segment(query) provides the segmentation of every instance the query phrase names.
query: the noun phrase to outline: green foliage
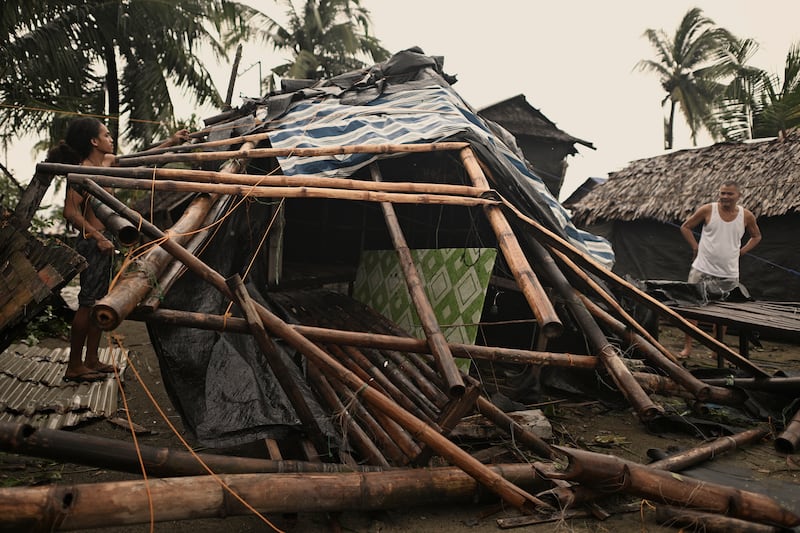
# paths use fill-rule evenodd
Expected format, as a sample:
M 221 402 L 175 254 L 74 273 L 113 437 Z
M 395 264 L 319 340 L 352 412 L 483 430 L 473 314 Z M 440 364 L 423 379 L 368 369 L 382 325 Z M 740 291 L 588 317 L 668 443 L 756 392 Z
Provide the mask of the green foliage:
M 197 53 L 199 46 L 209 47 L 217 56 L 225 52 L 224 36 L 242 21 L 240 3 L 223 0 L 183 0 L 179 2 L 155 2 L 139 0 L 82 0 L 78 1 L 21 0 L 4 2 L 0 6 L 0 69 L 0 100 L 12 106 L 0 108 L 0 137 L 19 131 L 47 133 L 51 144 L 63 137 L 66 121 L 76 113 L 129 117 L 122 125 L 124 137 L 136 147 L 147 146 L 163 125 L 173 122 L 173 108 L 167 85 L 173 83 L 201 104 L 222 102 L 219 94 Z M 119 136 L 119 126 L 112 121 L 109 127 Z
M 389 52 L 381 46 L 379 40 L 370 34 L 369 10 L 361 6 L 360 0 L 306 0 L 298 10 L 291 0 L 282 0 L 286 13 L 287 22 L 283 25 L 273 18 L 255 9 L 248 14 L 252 21 L 247 25 L 254 30 L 255 35 L 278 50 L 286 51 L 292 54 L 292 60 L 272 69 L 273 76 L 267 82 L 269 87 L 274 87 L 274 76 L 317 80 L 331 77 L 364 67 L 373 63 L 383 61 L 389 57 Z M 250 34 L 238 37 L 248 38 Z
M 45 309 L 30 321 L 26 325 L 24 343 L 30 346 L 35 346 L 41 339 L 48 338 L 53 338 L 68 339 L 71 325 L 62 318 L 54 313 L 52 306 L 46 306 Z

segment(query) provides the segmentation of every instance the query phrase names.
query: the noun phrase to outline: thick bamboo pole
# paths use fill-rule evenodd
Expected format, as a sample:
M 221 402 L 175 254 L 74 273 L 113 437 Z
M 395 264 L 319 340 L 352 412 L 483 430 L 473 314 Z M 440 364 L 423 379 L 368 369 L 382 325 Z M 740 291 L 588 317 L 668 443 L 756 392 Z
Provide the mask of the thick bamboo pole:
M 97 217 L 104 225 L 108 229 L 116 236 L 119 243 L 126 247 L 133 246 L 139 242 L 140 236 L 138 229 L 128 221 L 100 202 L 93 198 L 91 204 L 94 212 Z
M 613 273 L 587 254 L 579 250 L 570 243 L 521 212 L 508 202 L 504 201 L 505 205 L 515 213 L 519 219 L 531 226 L 537 233 L 538 237 L 544 241 L 548 247 L 557 249 L 576 261 L 592 272 L 622 289 L 625 293 L 654 310 L 662 316 L 667 317 L 681 329 L 715 352 L 722 354 L 725 359 L 737 366 L 748 371 L 756 377 L 768 377 L 769 373 L 732 350 L 728 346 L 702 331 L 693 324 L 665 305 Z
M 542 439 L 532 432 L 526 429 L 483 396 L 477 399 L 476 406 L 479 412 L 485 417 L 491 421 L 500 429 L 512 436 L 516 442 L 517 441 L 524 445 L 541 457 L 547 459 L 556 459 L 558 455 L 553 447 L 548 444 Z
M 469 207 L 493 205 L 498 204 L 495 200 L 471 197 L 421 193 L 404 193 L 313 187 L 292 187 L 261 185 L 243 185 L 161 180 L 155 181 L 143 179 L 121 178 L 84 173 L 69 173 L 74 177 L 88 178 L 105 187 L 124 189 L 235 195 L 259 198 L 303 198 L 353 200 L 381 203 L 386 202 L 409 204 L 448 205 Z
M 532 310 L 545 336 L 549 338 L 559 336 L 563 330 L 563 326 L 541 284 L 525 258 L 514 233 L 500 207 L 493 205 L 484 205 L 484 212 L 497 237 L 499 247 L 516 281 Z M 467 147 L 460 151 L 461 160 L 474 186 L 481 189 L 486 193 L 490 192 L 490 187 L 471 149 Z
M 452 397 L 459 397 L 464 394 L 465 388 L 463 380 L 444 336 L 439 326 L 437 318 L 424 289 L 421 278 L 412 257 L 392 204 L 388 202 L 382 202 L 381 206 L 390 236 L 398 256 L 399 263 L 404 276 L 411 300 L 415 308 L 438 369 L 446 384 L 448 394 Z M 377 165 L 373 163 L 370 167 L 371 174 L 374 181 L 381 182 L 381 175 Z
M 622 323 L 603 310 L 582 294 L 578 294 L 584 304 L 591 313 L 609 326 L 615 333 L 619 335 L 631 345 L 639 349 L 645 356 L 649 362 L 668 374 L 672 380 L 679 384 L 701 401 L 711 401 L 728 405 L 740 405 L 747 398 L 736 390 L 719 387 L 713 387 L 696 378 L 687 370 L 666 357 L 644 338 L 632 332 Z
M 158 165 L 177 162 L 190 162 L 215 161 L 242 158 L 253 159 L 275 157 L 298 157 L 355 154 L 387 154 L 410 153 L 427 153 L 439 151 L 446 151 L 459 150 L 469 145 L 466 143 L 452 142 L 425 144 L 389 144 L 359 145 L 307 148 L 247 148 L 243 147 L 238 150 L 228 151 L 188 153 L 176 154 L 150 155 L 117 159 L 117 163 L 121 166 L 143 166 Z
M 647 465 L 652 468 L 674 472 L 682 471 L 714 458 L 725 452 L 755 443 L 767 437 L 771 430 L 767 427 L 759 427 L 740 432 L 733 435 L 722 437 L 710 442 L 705 443 L 685 451 L 676 453 Z
M 800 443 L 800 409 L 798 409 L 788 424 L 786 424 L 785 428 L 776 439 L 774 445 L 777 452 L 787 454 L 791 454 L 796 452 Z
M 800 517 L 767 496 L 722 485 L 697 480 L 683 475 L 677 476 L 672 473 L 623 460 L 614 456 L 558 446 L 557 449 L 568 457 L 569 463 L 565 470 L 553 469 L 544 473 L 550 477 L 578 482 L 606 494 L 622 492 L 673 505 L 722 514 L 745 520 L 785 527 L 794 527 L 800 525 Z
M 150 502 L 152 501 L 153 517 L 156 522 L 220 517 L 248 514 L 248 510 L 230 496 L 218 480 L 207 476 L 84 484 L 0 489 L 0 526 L 7 531 L 63 531 L 150 523 Z M 363 511 L 453 503 L 473 504 L 477 501 L 485 501 L 486 494 L 471 477 L 456 468 L 440 468 L 400 470 L 375 473 L 313 474 L 244 474 L 219 476 L 219 480 L 261 513 L 328 512 L 351 510 Z M 527 464 L 485 467 L 505 482 L 538 490 L 543 482 Z
M 165 180 L 256 186 L 291 187 L 310 187 L 381 192 L 439 194 L 453 196 L 480 197 L 483 191 L 473 186 L 434 183 L 404 182 L 376 182 L 350 178 L 320 177 L 315 175 L 249 174 L 239 174 L 230 172 L 172 168 L 110 167 L 99 167 L 46 163 L 40 163 L 40 167 L 56 174 L 84 173 L 100 176 L 143 179 L 151 182 Z
M 101 330 L 112 330 L 119 326 L 153 287 L 153 282 L 173 258 L 159 246 L 152 246 L 150 250 L 136 261 L 135 268 L 131 268 L 124 272 L 106 295 L 96 302 L 91 311 L 93 320 Z M 181 244 L 188 240 L 190 232 L 198 228 L 211 206 L 213 199 L 208 196 L 201 196 L 194 199 L 177 222 L 165 233 L 170 238 Z
M 401 408 L 395 403 L 358 378 L 305 337 L 298 333 L 278 317 L 259 304 L 257 310 L 266 328 L 320 366 L 320 370 L 328 373 L 344 383 L 375 408 L 381 410 L 406 429 L 409 433 L 427 444 L 443 457 L 462 469 L 514 507 L 528 513 L 537 508 L 550 508 L 550 506 L 499 476 L 420 420 Z M 201 278 L 208 282 L 229 298 L 233 298 L 223 277 L 176 243 L 166 239 L 161 245 Z M 76 178 L 76 182 L 129 220 L 136 220 L 136 214 L 112 195 L 90 180 Z M 141 229 L 153 238 L 160 238 L 164 235 L 158 228 L 144 221 Z
M 451 352 L 456 356 L 511 363 L 558 366 L 571 368 L 596 369 L 599 359 L 595 356 L 564 353 L 535 351 L 512 348 L 491 347 L 458 343 L 450 343 Z M 320 342 L 416 353 L 429 353 L 429 348 L 424 339 L 391 335 L 339 330 L 303 325 L 291 325 L 293 329 L 312 340 Z M 247 326 L 244 320 L 235 317 L 227 318 L 222 316 L 175 310 L 160 309 L 148 312 L 136 312 L 130 315 L 131 319 L 221 331 L 247 333 Z
M 601 329 L 576 294 L 574 289 L 543 246 L 529 234 L 522 234 L 528 245 L 528 250 L 541 273 L 548 279 L 554 290 L 562 299 L 582 331 L 593 351 L 598 353 L 604 367 L 621 393 L 635 410 L 642 421 L 646 422 L 663 413 L 663 409 L 652 401 L 632 375 L 630 371 L 623 361 L 617 348 L 610 343 Z
M 69 431 L 38 428 L 25 424 L 14 424 L 0 421 L 0 450 L 5 452 L 137 474 L 141 474 L 138 449 L 148 476 L 163 477 L 207 475 L 208 471 L 201 463 L 217 474 L 313 472 L 345 472 L 354 471 L 351 467 L 339 464 L 285 460 L 281 461 L 200 453 L 195 455 L 185 451 L 128 442 L 120 439 L 111 439 Z M 356 470 L 379 471 L 377 467 L 360 467 Z M 386 464 L 378 466 L 390 467 Z

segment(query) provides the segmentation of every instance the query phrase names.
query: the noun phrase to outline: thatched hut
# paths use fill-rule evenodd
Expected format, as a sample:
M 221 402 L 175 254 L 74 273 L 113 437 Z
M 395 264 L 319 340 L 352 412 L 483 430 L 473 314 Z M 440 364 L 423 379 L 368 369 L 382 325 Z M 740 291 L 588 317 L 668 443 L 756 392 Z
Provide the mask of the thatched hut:
M 524 155 L 528 165 L 545 184 L 552 195 L 558 198 L 568 166 L 567 157 L 578 153 L 576 143 L 595 150 L 592 143 L 573 136 L 560 129 L 538 109 L 532 107 L 523 94 L 515 96 L 489 106 L 478 111 L 479 116 L 498 124 L 513 135 L 516 143 Z
M 679 226 L 702 203 L 715 201 L 719 185 L 726 180 L 737 180 L 742 190 L 741 204 L 754 212 L 763 234 L 761 245 L 741 260 L 741 281 L 756 299 L 786 301 L 800 300 L 800 249 L 796 241 L 800 225 L 800 135 L 796 131 L 785 138 L 741 143 L 721 143 L 702 148 L 677 151 L 663 155 L 634 161 L 621 171 L 611 173 L 607 183 L 597 188 L 571 207 L 575 223 L 611 239 L 616 253 L 615 272 L 639 279 L 686 280 L 691 260 L 690 249 L 680 235 Z

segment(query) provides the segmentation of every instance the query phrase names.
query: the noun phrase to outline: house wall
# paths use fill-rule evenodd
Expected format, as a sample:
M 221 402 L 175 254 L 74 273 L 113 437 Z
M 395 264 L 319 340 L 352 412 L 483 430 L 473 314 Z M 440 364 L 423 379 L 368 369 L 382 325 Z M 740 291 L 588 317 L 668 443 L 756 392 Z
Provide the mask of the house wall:
M 639 220 L 631 222 L 616 221 L 610 224 L 594 226 L 586 229 L 611 240 L 616 256 L 615 273 L 641 280 L 686 280 L 691 262 L 690 248 L 680 235 L 679 224 L 667 224 L 651 220 Z M 800 232 L 800 213 L 759 219 L 758 223 L 764 237 L 759 246 L 740 261 L 740 280 L 755 300 L 784 301 L 800 301 L 800 248 L 797 244 L 797 236 Z

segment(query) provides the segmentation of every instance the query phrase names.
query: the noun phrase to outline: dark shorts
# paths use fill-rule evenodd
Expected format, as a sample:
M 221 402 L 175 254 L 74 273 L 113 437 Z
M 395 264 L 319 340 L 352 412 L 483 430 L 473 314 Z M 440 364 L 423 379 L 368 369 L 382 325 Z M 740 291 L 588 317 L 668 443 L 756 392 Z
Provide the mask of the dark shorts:
M 80 291 L 78 297 L 78 302 L 81 307 L 92 307 L 96 301 L 107 294 L 112 274 L 112 256 L 102 254 L 97 246 L 97 241 L 91 238 L 86 239 L 79 235 L 75 247 L 76 251 L 84 257 L 88 264 L 87 268 L 80 273 Z M 111 240 L 110 234 L 104 233 Z

